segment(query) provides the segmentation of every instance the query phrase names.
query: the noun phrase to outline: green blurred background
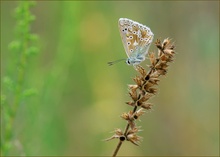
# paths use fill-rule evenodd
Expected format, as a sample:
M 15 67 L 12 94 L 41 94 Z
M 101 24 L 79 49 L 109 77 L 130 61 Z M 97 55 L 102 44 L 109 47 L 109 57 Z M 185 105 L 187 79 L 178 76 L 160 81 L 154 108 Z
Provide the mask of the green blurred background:
M 11 155 L 20 155 L 21 151 L 27 155 L 44 156 L 48 155 L 97 156 L 112 155 L 118 141 L 103 142 L 102 140 L 111 136 L 109 132 L 117 128 L 125 129 L 126 123 L 119 117 L 121 113 L 126 112 L 132 109 L 123 102 L 130 100 L 127 91 L 127 84 L 133 84 L 132 78 L 138 73 L 131 67 L 122 62 L 110 67 L 105 64 L 109 61 L 125 58 L 126 56 L 120 37 L 117 23 L 119 18 L 126 17 L 149 26 L 155 35 L 154 41 L 158 38 L 163 39 L 169 37 L 175 41 L 177 54 L 175 61 L 171 66 L 166 77 L 162 78 L 159 87 L 159 94 L 150 101 L 155 105 L 153 111 L 144 115 L 138 124 L 142 126 L 143 131 L 139 135 L 144 137 L 141 147 L 137 147 L 127 142 L 122 145 L 118 155 L 130 156 L 165 155 L 206 156 L 219 155 L 219 1 L 202 1 L 198 2 L 182 1 L 144 1 L 135 2 L 129 1 L 114 2 L 106 1 L 61 1 L 38 1 L 31 11 L 37 17 L 32 26 L 32 32 L 39 36 L 40 53 L 30 59 L 26 80 L 26 86 L 36 88 L 39 94 L 28 99 L 20 107 L 17 113 L 13 132 L 21 144 L 22 148 L 13 147 L 10 152 Z M 8 45 L 14 38 L 14 29 L 15 21 L 13 13 L 19 2 L 7 1 L 1 1 L 1 78 L 7 75 L 7 69 L 13 64 L 11 60 Z M 149 51 L 156 51 L 156 47 L 152 44 Z

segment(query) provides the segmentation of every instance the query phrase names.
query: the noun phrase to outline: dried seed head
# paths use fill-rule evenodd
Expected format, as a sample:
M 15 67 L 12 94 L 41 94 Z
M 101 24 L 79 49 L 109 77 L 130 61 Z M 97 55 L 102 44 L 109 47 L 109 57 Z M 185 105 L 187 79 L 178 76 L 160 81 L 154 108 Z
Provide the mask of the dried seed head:
M 138 65 L 137 68 L 138 72 L 143 76 L 147 75 L 146 74 L 146 71 L 142 66 Z
M 176 53 L 171 49 L 166 49 L 165 48 L 164 53 L 170 56 L 172 56 Z
M 137 76 L 133 79 L 138 86 L 141 87 L 143 81 L 142 78 L 143 77 Z
M 162 61 L 158 63 L 155 67 L 156 71 L 158 69 L 164 69 L 168 67 L 168 65 L 166 61 Z M 167 61 L 167 58 L 166 59 Z
M 173 49 L 175 49 L 175 44 L 174 46 L 173 44 L 169 46 L 169 49 L 175 50 Z M 174 55 L 176 53 L 173 51 Z
M 155 43 L 156 47 L 160 50 L 162 50 L 161 42 L 158 38 Z
M 159 57 L 163 55 L 163 50 L 162 52 L 159 48 L 158 51 L 158 55 Z
M 127 140 L 134 144 L 134 145 L 139 146 L 140 142 L 141 140 L 142 142 L 142 137 L 140 136 L 135 135 L 137 134 L 130 134 L 127 136 Z
M 150 54 L 149 52 L 149 56 L 148 54 L 151 64 L 153 65 L 151 66 L 155 66 L 156 62 L 156 60 L 155 53 L 151 52 Z
M 138 87 L 137 85 L 129 85 L 130 92 L 129 93 L 130 96 L 135 102 L 138 98 L 137 91 L 135 91 L 139 88 Z
M 160 64 L 162 69 L 164 69 L 168 67 L 168 64 L 166 63 L 161 62 Z
M 122 130 L 117 128 L 117 129 L 114 130 L 115 134 L 111 137 L 104 140 L 104 141 L 108 141 L 113 139 L 123 137 L 124 136 Z
M 170 43 L 170 42 L 169 38 L 168 38 L 164 39 L 164 40 L 162 44 L 163 49 L 164 48 L 168 46 Z
M 161 75 L 156 71 L 154 71 L 154 72 L 150 74 L 150 78 L 157 78 Z
M 142 97 L 138 102 L 140 103 L 140 105 L 141 107 L 141 103 L 142 103 L 146 101 L 152 97 L 153 95 L 149 93 L 147 93 L 143 96 Z
M 133 121 L 128 121 L 129 124 L 131 129 L 135 128 L 136 126 L 135 122 Z
M 155 85 L 154 83 L 148 81 L 144 86 L 144 88 L 147 92 L 149 88 Z
M 136 127 L 128 131 L 127 136 L 126 136 L 128 141 L 129 141 L 138 146 L 139 146 L 139 144 L 142 139 L 142 137 L 136 135 L 137 132 L 142 130 L 138 130 L 140 129 Z
M 160 60 L 166 62 L 167 62 L 168 57 L 164 54 L 163 53 L 160 57 Z
M 123 133 L 121 129 L 118 128 L 114 130 L 115 134 L 119 136 L 123 135 Z
M 136 119 L 140 119 L 138 118 L 145 113 L 144 109 L 142 108 L 139 109 L 139 110 L 135 112 L 133 116 L 135 120 Z
M 158 85 L 159 80 L 160 82 L 159 78 L 150 78 L 148 82 L 153 84 Z
M 127 121 L 132 129 L 133 128 L 135 127 L 134 119 L 135 120 L 133 115 L 133 111 L 129 111 L 128 113 L 124 113 L 120 116 L 124 119 L 127 120 Z
M 135 102 L 131 101 L 125 103 L 129 105 L 131 106 L 135 106 Z
M 156 66 L 155 64 L 155 69 L 161 69 L 161 64 L 157 64 Z
M 127 113 L 123 113 L 121 116 L 121 118 L 126 119 L 124 120 L 129 120 L 129 115 Z
M 151 110 L 153 105 L 150 103 L 145 102 L 143 103 L 142 103 L 141 107 L 147 110 Z
M 136 133 L 140 131 L 143 131 L 139 129 L 142 127 L 138 126 L 140 127 L 136 127 L 134 128 L 129 130 L 127 134 L 128 136 L 128 134 L 132 134 Z
M 137 93 L 135 92 L 129 92 L 130 97 L 135 101 L 137 100 Z
M 171 57 L 170 56 L 167 60 L 167 62 L 173 62 L 174 59 Z
M 160 75 L 166 75 L 167 71 L 166 69 L 159 69 L 157 70 Z
M 133 91 L 136 91 L 138 89 L 138 85 L 128 85 L 129 89 Z
M 150 87 L 152 88 L 148 88 L 147 92 L 148 92 L 155 95 L 157 92 L 157 88 L 156 88 Z
M 133 115 L 133 111 L 129 111 L 128 113 L 123 113 L 121 116 L 122 118 L 129 121 L 133 121 L 134 120 Z

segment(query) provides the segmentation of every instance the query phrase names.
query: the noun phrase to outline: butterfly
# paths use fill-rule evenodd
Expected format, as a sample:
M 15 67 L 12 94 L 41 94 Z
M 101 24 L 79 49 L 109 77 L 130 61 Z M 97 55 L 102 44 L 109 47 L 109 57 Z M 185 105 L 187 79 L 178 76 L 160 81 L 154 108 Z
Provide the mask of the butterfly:
M 128 57 L 125 62 L 129 65 L 131 65 L 135 66 L 139 64 L 143 61 L 145 60 L 145 56 L 147 55 L 148 51 L 149 48 L 153 40 L 153 37 L 154 35 L 150 29 L 150 28 L 144 25 L 132 20 L 125 18 L 120 18 L 118 22 L 118 25 L 124 48 Z M 110 62 L 109 61 L 109 65 L 111 65 L 116 62 Z M 122 60 L 120 60 L 116 61 L 117 62 Z

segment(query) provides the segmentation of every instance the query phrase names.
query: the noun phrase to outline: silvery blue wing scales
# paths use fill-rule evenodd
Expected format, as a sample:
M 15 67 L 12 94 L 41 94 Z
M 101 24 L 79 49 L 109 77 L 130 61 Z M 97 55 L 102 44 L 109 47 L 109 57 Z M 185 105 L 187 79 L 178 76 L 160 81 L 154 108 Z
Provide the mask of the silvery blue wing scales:
M 135 21 L 125 18 L 120 18 L 118 24 L 124 48 L 128 57 L 126 61 L 127 64 L 129 65 L 133 65 L 135 66 L 141 63 L 141 62 L 145 60 L 145 56 L 147 55 L 149 47 L 152 42 L 153 38 L 154 35 L 150 29 L 150 28 Z

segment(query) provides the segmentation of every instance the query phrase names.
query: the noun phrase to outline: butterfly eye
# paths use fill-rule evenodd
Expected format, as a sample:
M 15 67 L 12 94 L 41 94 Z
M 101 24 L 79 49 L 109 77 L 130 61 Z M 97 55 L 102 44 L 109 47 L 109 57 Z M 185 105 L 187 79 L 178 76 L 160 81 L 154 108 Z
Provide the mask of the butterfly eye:
M 143 38 L 140 38 L 140 41 L 143 41 Z
M 127 28 L 123 29 L 126 31 L 127 31 Z
M 129 45 L 132 43 L 128 42 L 126 43 Z
M 133 52 L 133 49 L 130 49 L 130 52 Z
M 131 63 L 129 60 L 129 57 L 126 61 L 126 62 L 129 66 Z
M 136 31 L 133 31 L 133 34 L 136 34 Z
M 133 39 L 133 36 L 129 36 L 130 39 Z

